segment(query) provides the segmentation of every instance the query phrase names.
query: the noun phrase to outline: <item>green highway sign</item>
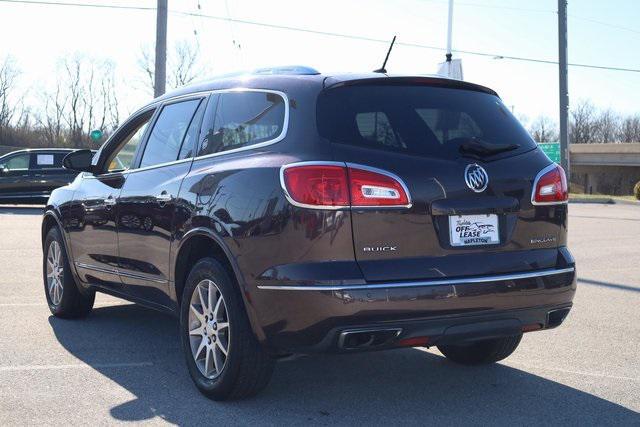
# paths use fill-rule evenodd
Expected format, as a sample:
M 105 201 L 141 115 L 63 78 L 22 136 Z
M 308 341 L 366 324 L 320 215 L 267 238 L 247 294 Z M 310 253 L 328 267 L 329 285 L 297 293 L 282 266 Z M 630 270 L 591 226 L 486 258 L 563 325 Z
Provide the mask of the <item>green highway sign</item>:
M 560 163 L 561 161 L 561 157 L 560 142 L 551 142 L 549 143 L 539 143 L 538 145 L 542 150 L 553 162 Z
M 97 141 L 101 139 L 103 135 L 103 132 L 100 130 L 96 130 L 98 129 L 91 131 L 89 135 L 90 137 L 93 141 Z

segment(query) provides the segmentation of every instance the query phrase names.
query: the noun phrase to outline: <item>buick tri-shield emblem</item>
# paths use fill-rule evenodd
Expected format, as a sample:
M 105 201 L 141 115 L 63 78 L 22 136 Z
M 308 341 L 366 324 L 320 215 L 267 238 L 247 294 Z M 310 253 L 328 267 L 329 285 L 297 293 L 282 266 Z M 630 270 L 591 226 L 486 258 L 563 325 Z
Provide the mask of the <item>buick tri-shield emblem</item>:
M 465 181 L 468 187 L 475 192 L 481 192 L 485 190 L 488 186 L 489 178 L 487 173 L 484 168 L 476 164 L 469 164 L 465 169 Z

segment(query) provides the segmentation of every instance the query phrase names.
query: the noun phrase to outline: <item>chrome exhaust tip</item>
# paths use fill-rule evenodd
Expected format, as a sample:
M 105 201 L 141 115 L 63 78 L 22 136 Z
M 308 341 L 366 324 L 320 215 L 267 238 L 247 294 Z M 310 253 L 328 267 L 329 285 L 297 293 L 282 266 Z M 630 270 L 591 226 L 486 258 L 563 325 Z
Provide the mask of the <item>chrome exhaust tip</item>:
M 395 340 L 401 334 L 402 330 L 401 328 L 373 328 L 369 329 L 358 329 L 342 331 L 339 336 L 338 343 L 338 348 L 346 350 L 354 350 L 381 347 L 389 344 Z
M 559 326 L 565 319 L 569 313 L 571 307 L 566 307 L 568 308 L 563 308 L 549 311 L 547 314 L 547 322 L 546 328 L 553 328 Z

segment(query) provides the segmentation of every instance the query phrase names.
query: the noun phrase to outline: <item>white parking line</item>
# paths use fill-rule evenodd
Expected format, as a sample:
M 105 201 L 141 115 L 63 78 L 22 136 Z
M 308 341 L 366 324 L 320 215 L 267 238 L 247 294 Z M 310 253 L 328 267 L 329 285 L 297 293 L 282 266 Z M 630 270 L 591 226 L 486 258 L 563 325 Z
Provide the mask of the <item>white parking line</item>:
M 122 363 L 100 364 L 95 364 L 91 365 L 87 364 L 76 364 L 54 365 L 27 365 L 5 366 L 0 366 L 0 372 L 24 371 L 47 370 L 76 369 L 85 369 L 83 368 L 100 369 L 125 368 L 138 367 L 148 367 L 153 366 L 153 362 L 133 362 L 131 363 Z

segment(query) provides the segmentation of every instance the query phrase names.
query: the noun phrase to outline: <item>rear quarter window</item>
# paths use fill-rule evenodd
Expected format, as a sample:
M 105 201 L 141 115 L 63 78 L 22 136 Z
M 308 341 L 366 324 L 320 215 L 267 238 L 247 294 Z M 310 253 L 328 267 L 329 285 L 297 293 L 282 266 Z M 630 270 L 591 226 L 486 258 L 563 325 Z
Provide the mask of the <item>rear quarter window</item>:
M 496 95 L 471 90 L 425 86 L 368 85 L 364 86 L 350 86 L 325 90 L 318 98 L 317 109 L 317 121 L 319 134 L 333 143 L 352 145 L 364 148 L 389 151 L 412 155 L 446 158 L 455 158 L 461 155 L 459 149 L 461 145 L 478 140 L 485 144 L 498 146 L 515 144 L 519 147 L 508 154 L 513 155 L 533 149 L 537 146 L 529 135 Z
M 207 115 L 203 123 L 202 142 L 198 156 L 223 152 L 269 142 L 280 138 L 285 131 L 286 121 L 286 103 L 284 97 L 276 93 L 257 91 L 233 91 L 231 92 L 223 92 L 219 96 L 216 108 L 207 109 Z
M 66 152 L 62 153 L 33 153 L 33 162 L 32 169 L 40 170 L 45 169 L 62 169 L 63 158 L 69 153 Z

